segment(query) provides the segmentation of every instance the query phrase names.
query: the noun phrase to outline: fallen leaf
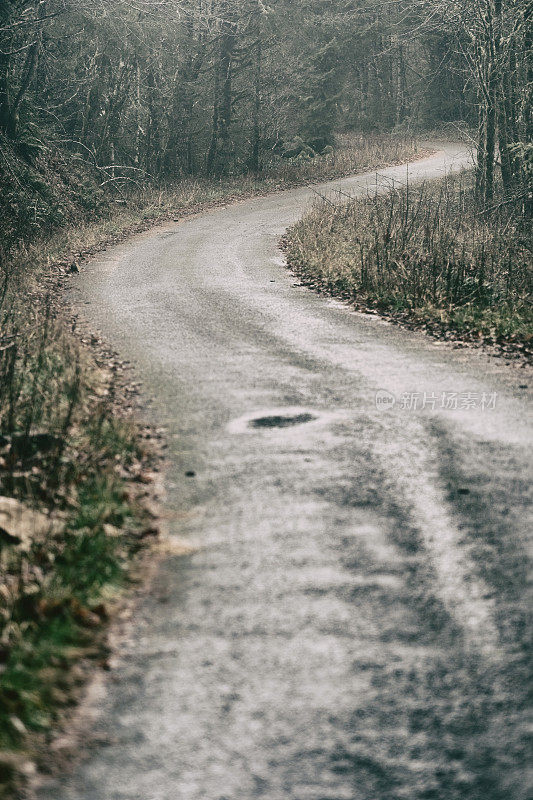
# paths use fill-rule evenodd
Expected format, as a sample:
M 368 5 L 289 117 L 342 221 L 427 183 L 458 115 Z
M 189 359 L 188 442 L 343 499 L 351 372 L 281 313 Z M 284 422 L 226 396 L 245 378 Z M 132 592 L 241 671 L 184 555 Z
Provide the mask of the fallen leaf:
M 16 546 L 23 552 L 29 552 L 34 542 L 41 541 L 49 534 L 56 534 L 63 526 L 58 520 L 54 520 L 40 512 L 29 508 L 14 498 L 0 497 L 0 542 Z

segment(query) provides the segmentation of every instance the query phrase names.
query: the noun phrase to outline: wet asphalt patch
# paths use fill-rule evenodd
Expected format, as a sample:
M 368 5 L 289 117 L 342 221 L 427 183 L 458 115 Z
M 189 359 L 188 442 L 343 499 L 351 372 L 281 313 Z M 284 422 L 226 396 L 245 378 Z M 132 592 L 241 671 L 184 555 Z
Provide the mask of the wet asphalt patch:
M 307 423 L 317 419 L 313 414 L 307 413 L 302 413 L 295 415 L 280 415 L 264 416 L 250 420 L 249 427 L 257 429 L 258 428 L 282 428 L 294 426 Z
M 230 421 L 227 425 L 227 431 L 233 435 L 250 435 L 264 433 L 274 435 L 278 432 L 284 431 L 288 434 L 291 428 L 296 430 L 300 426 L 304 426 L 310 430 L 318 426 L 323 427 L 338 419 L 339 413 L 324 412 L 313 408 L 297 406 L 278 406 L 256 409 Z

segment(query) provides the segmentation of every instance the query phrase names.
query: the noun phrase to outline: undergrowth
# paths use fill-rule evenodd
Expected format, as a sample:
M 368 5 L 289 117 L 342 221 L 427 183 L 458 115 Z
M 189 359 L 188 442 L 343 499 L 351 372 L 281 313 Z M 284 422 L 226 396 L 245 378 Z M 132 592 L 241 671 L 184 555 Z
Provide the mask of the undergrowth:
M 104 181 L 96 168 L 77 158 L 51 149 L 30 162 L 20 157 L 8 142 L 0 136 L 0 235 L 5 259 L 11 250 L 37 243 L 57 252 L 70 234 L 103 228 L 113 232 L 135 220 L 152 219 L 193 209 L 199 206 L 289 187 L 309 181 L 319 182 L 371 168 L 380 167 L 418 157 L 420 149 L 412 138 L 396 136 L 363 137 L 353 134 L 338 135 L 337 147 L 326 154 L 312 158 L 304 154 L 289 159 L 272 153 L 266 158 L 263 170 L 257 174 L 238 174 L 217 179 L 195 176 L 184 176 L 159 184 L 147 179 L 134 181 L 118 174 L 111 182 L 106 174 Z
M 73 704 L 86 675 L 79 664 L 106 660 L 105 629 L 111 606 L 129 581 L 131 558 L 142 547 L 148 522 L 142 499 L 146 486 L 132 492 L 131 483 L 147 474 L 153 456 L 139 435 L 137 423 L 117 413 L 115 373 L 96 369 L 91 354 L 82 347 L 61 307 L 59 295 L 23 272 L 17 273 L 4 271 L 0 311 L 0 798 L 11 794 L 66 707 Z
M 526 349 L 531 346 L 533 327 L 531 292 L 533 286 L 532 253 L 533 240 L 531 227 L 513 216 L 504 204 L 485 215 L 476 210 L 472 177 L 467 173 L 438 183 L 394 190 L 385 195 L 371 196 L 338 204 L 322 200 L 289 232 L 286 241 L 289 264 L 307 282 L 320 289 L 367 306 L 425 325 L 434 331 Z

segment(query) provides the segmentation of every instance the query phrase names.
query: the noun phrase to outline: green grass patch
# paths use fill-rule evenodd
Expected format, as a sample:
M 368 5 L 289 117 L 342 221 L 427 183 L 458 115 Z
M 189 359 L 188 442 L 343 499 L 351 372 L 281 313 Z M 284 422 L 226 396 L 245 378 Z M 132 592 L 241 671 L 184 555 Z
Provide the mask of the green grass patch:
M 3 456 L 0 460 L 0 495 L 12 494 L 27 510 L 38 506 L 39 514 L 51 512 L 54 524 L 33 538 L 29 546 L 2 538 L 0 542 L 0 775 L 5 772 L 5 783 L 0 778 L 0 796 L 9 796 L 21 779 L 8 754 L 18 753 L 33 758 L 42 751 L 42 744 L 66 708 L 75 703 L 91 663 L 105 661 L 107 620 L 122 591 L 130 585 L 132 557 L 143 547 L 142 533 L 148 523 L 146 515 L 124 476 L 150 466 L 149 454 L 133 421 L 119 417 L 111 404 L 91 393 L 89 381 L 77 394 L 77 403 L 70 415 L 69 425 L 40 413 L 39 423 L 55 433 L 43 439 L 43 433 L 22 435 L 17 424 L 27 416 L 24 402 L 11 430 L 2 436 Z M 52 446 L 47 452 L 32 447 L 35 440 L 39 447 Z

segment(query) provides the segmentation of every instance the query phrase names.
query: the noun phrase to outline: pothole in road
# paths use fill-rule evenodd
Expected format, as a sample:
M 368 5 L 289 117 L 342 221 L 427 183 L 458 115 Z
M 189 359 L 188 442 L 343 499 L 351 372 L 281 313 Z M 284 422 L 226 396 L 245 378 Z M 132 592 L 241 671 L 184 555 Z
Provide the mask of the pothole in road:
M 309 413 L 302 413 L 294 415 L 281 415 L 263 416 L 249 421 L 249 427 L 256 429 L 267 428 L 284 428 L 304 424 L 317 419 L 317 417 Z
M 278 406 L 258 408 L 230 421 L 227 426 L 228 432 L 232 434 L 246 434 L 251 435 L 263 432 L 264 434 L 284 431 L 288 436 L 291 429 L 298 430 L 298 426 L 304 426 L 310 430 L 316 426 L 325 424 L 333 419 L 331 413 L 327 413 L 303 406 Z

